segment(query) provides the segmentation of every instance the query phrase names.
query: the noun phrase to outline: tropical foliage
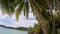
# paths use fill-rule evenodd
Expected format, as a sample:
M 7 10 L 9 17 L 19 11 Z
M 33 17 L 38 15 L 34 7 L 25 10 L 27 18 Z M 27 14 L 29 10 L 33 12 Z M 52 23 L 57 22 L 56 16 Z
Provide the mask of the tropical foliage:
M 2 13 L 5 14 L 6 13 L 11 16 L 11 15 L 15 13 L 17 21 L 19 20 L 19 16 L 23 10 L 24 16 L 26 16 L 28 19 L 30 8 L 33 13 L 35 17 L 36 15 L 36 20 L 37 20 L 39 25 L 36 24 L 34 27 L 35 28 L 30 28 L 29 32 L 31 32 L 32 30 L 32 34 L 34 31 L 34 34 L 39 34 L 38 31 L 39 33 L 41 29 L 42 33 L 43 34 L 56 34 L 56 28 L 60 28 L 59 26 L 60 22 L 60 6 L 59 8 L 60 4 L 60 1 L 58 0 L 0 0 L 2 2 L 0 2 L 2 9 Z

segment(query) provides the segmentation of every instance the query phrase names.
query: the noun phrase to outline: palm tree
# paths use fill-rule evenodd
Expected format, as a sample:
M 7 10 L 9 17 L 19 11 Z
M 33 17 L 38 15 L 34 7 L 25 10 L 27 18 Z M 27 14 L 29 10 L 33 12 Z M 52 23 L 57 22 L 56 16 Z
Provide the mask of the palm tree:
M 18 21 L 19 17 L 19 16 L 23 10 L 24 14 L 24 17 L 25 15 L 28 19 L 29 11 L 30 7 L 31 8 L 33 13 L 36 17 L 37 18 L 39 23 L 41 23 L 42 30 L 44 34 L 48 34 L 48 28 L 47 23 L 49 22 L 50 18 L 45 17 L 47 16 L 44 17 L 42 13 L 45 12 L 46 12 L 46 10 L 50 10 L 51 14 L 50 17 L 52 18 L 51 15 L 53 16 L 52 9 L 53 9 L 52 4 L 53 6 L 53 0 L 1 0 L 2 12 L 3 14 L 6 13 L 9 15 L 11 15 L 15 13 L 17 21 Z M 54 20 L 53 22 L 55 22 Z M 58 3 L 58 5 L 59 5 L 59 4 Z M 16 9 L 15 10 L 15 8 L 16 8 Z M 45 13 L 45 14 L 46 14 L 47 13 Z M 49 12 L 49 14 L 50 14 L 50 13 Z M 48 21 L 48 19 L 49 19 L 49 20 Z M 54 26 L 55 28 L 55 25 Z
M 11 0 L 13 1 L 9 0 L 2 0 L 1 5 L 2 3 L 2 8 L 3 12 L 2 10 L 3 13 L 8 13 L 10 15 L 14 13 L 15 11 L 16 17 L 18 21 L 19 17 L 19 16 L 22 10 L 24 10 L 24 14 L 28 19 L 29 7 L 29 3 L 33 11 L 33 14 L 34 12 L 41 23 L 43 32 L 45 33 L 43 34 L 47 34 L 47 32 L 46 21 L 41 14 L 42 8 L 41 9 L 38 2 L 39 0 L 38 1 L 34 0 Z M 18 4 L 18 9 L 17 7 L 16 12 L 14 9 Z M 42 1 L 43 0 L 41 0 L 41 1 Z M 43 3 L 43 5 L 44 5 L 44 4 Z

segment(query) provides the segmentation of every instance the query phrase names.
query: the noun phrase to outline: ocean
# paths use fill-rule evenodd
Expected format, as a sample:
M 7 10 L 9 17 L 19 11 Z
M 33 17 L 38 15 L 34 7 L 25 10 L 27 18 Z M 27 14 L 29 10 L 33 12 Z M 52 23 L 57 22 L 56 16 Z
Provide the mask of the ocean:
M 3 28 L 5 27 L 0 27 L 0 34 L 28 34 L 28 31 L 22 31 L 13 29 Z

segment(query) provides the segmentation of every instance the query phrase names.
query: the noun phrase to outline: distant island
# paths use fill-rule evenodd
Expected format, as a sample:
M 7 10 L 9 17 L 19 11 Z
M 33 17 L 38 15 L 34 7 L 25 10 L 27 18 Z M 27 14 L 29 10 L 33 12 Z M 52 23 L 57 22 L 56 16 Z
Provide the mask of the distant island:
M 2 25 L 0 25 L 0 27 L 8 28 L 11 29 L 20 30 L 24 31 L 28 31 L 28 28 L 24 27 L 19 27 L 15 28 L 13 27 L 9 27 Z

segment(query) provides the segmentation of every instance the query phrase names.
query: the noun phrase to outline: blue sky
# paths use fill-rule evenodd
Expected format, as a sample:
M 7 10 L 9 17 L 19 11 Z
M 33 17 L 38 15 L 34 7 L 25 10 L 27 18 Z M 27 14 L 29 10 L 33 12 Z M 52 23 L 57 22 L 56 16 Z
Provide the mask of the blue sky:
M 23 11 L 21 14 L 19 18 L 19 21 L 17 23 L 15 16 L 16 15 L 14 15 L 10 17 L 6 14 L 2 15 L 1 9 L 1 5 L 0 8 L 0 25 L 4 25 L 8 27 L 33 27 L 35 25 L 33 24 L 37 22 L 35 18 L 31 12 L 29 14 L 29 19 L 25 19 L 27 18 L 23 15 Z

